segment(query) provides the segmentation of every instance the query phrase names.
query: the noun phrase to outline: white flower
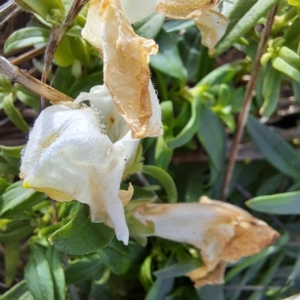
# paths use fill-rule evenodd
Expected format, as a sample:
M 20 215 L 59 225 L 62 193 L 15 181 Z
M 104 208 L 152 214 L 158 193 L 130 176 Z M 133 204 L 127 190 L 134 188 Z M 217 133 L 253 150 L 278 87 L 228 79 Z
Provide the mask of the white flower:
M 143 19 L 152 13 L 156 11 L 163 14 L 167 17 L 173 19 L 193 19 L 196 25 L 201 32 L 202 44 L 210 49 L 210 53 L 214 53 L 214 47 L 224 34 L 226 30 L 229 20 L 222 14 L 218 8 L 218 4 L 223 0 L 120 0 L 122 7 L 126 13 L 131 23 L 137 22 Z
M 29 136 L 29 140 L 22 157 L 21 171 L 20 176 L 24 181 L 24 187 L 30 187 L 46 193 L 52 198 L 58 201 L 70 201 L 74 199 L 89 205 L 92 222 L 102 222 L 115 229 L 117 238 L 128 245 L 129 233 L 125 219 L 123 206 L 130 200 L 133 192 L 131 187 L 128 192 L 119 192 L 120 184 L 125 167 L 131 163 L 135 156 L 139 141 L 138 139 L 132 140 L 131 131 L 123 118 L 118 112 L 113 102 L 109 92 L 105 86 L 96 86 L 88 93 L 81 93 L 73 103 L 67 102 L 46 108 L 39 116 Z M 85 100 L 89 100 L 93 106 L 89 107 L 80 103 Z
M 230 204 L 202 197 L 198 203 L 157 204 L 149 203 L 144 203 L 138 204 L 130 203 L 130 206 L 134 208 L 132 216 L 144 225 L 149 225 L 154 226 L 154 232 L 141 232 L 140 234 L 146 236 L 155 236 L 179 242 L 184 242 L 194 246 L 201 250 L 201 257 L 204 265 L 187 274 L 195 283 L 196 288 L 206 284 L 219 284 L 223 282 L 223 274 L 227 263 L 236 261 L 242 257 L 252 255 L 257 253 L 278 238 L 279 234 L 264 222 L 254 217 L 242 209 Z
M 148 64 L 150 55 L 157 53 L 158 48 L 154 41 L 143 38 L 135 34 L 128 19 L 122 9 L 119 0 L 92 0 L 88 12 L 86 25 L 82 31 L 82 36 L 97 49 L 104 63 L 104 82 L 111 94 L 120 114 L 122 115 L 131 129 L 133 138 L 142 138 L 150 136 L 159 136 L 163 134 L 159 103 L 150 78 L 150 72 Z

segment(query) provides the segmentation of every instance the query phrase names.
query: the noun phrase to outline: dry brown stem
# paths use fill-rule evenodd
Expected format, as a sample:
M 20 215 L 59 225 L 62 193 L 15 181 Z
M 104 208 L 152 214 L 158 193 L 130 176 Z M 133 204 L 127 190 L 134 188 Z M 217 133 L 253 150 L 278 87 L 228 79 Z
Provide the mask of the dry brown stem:
M 65 32 L 68 27 L 73 21 L 88 1 L 89 0 L 74 0 L 66 17 L 63 23 L 58 27 L 53 26 L 51 31 L 50 36 L 45 53 L 44 60 L 44 68 L 42 76 L 41 81 L 45 83 L 47 81 L 49 73 L 50 73 L 52 60 L 55 52 Z M 46 106 L 46 100 L 42 96 L 40 107 L 42 111 Z
M 274 6 L 270 11 L 268 15 L 267 22 L 261 37 L 256 56 L 253 66 L 251 74 L 251 78 L 247 85 L 242 108 L 241 112 L 238 118 L 237 130 L 235 134 L 227 167 L 223 183 L 221 194 L 221 200 L 225 201 L 232 176 L 240 142 L 243 134 L 245 125 L 247 121 L 254 93 L 255 86 L 257 81 L 260 68 L 260 60 L 266 46 L 276 12 L 278 6 Z
M 13 83 L 18 83 L 32 91 L 37 94 L 52 102 L 69 101 L 73 101 L 73 99 L 42 82 L 16 67 L 3 57 L 0 56 L 0 74 L 6 77 Z

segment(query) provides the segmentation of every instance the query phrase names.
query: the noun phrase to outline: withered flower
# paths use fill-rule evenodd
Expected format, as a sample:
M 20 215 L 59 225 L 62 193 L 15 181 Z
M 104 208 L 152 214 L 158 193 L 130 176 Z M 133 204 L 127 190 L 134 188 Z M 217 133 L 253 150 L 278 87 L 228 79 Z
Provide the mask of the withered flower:
M 190 279 L 194 281 L 196 288 L 206 284 L 219 284 L 223 283 L 223 275 L 227 263 L 233 263 L 243 257 L 254 255 L 273 242 L 278 238 L 279 234 L 264 222 L 254 217 L 244 210 L 233 205 L 215 200 L 211 200 L 206 197 L 202 197 L 198 203 L 159 204 L 147 203 L 142 203 L 136 206 L 133 217 L 141 222 L 144 226 L 148 224 L 154 227 L 154 233 L 145 233 L 144 236 L 156 236 L 174 241 L 187 243 L 199 249 L 203 264 L 204 265 L 186 274 Z

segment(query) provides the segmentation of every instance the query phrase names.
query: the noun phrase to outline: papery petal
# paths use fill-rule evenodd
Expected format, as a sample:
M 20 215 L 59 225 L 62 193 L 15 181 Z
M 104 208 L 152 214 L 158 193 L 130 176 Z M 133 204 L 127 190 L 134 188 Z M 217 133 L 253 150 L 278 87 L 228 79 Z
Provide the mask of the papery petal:
M 149 132 L 149 120 L 152 115 L 152 105 L 151 101 L 157 101 L 157 98 L 151 99 L 149 90 L 150 72 L 148 64 L 150 54 L 157 54 L 158 48 L 154 41 L 137 36 L 133 30 L 128 19 L 124 13 L 118 0 L 92 0 L 89 10 L 86 25 L 82 32 L 83 37 L 98 49 L 104 61 L 104 81 L 111 94 L 120 114 L 122 115 L 131 129 L 133 138 L 140 138 L 162 134 L 162 126 L 159 126 L 154 133 Z M 97 33 L 94 28 L 97 28 Z
M 164 14 L 166 17 L 174 19 L 193 19 L 201 15 L 205 11 L 217 5 L 221 0 L 184 0 L 186 1 L 180 0 L 160 0 L 157 6 L 156 11 Z
M 154 12 L 157 4 L 157 0 L 120 0 L 122 8 L 125 12 L 130 21 L 130 23 L 135 23 L 145 18 Z
M 210 54 L 213 54 L 215 46 L 225 33 L 228 25 L 229 21 L 226 17 L 215 9 L 213 10 L 209 10 L 204 13 L 200 16 L 194 19 L 196 25 L 201 32 L 201 43 L 209 49 Z
M 149 236 L 153 235 L 179 242 L 185 242 L 194 246 L 201 250 L 201 257 L 204 264 L 203 266 L 187 274 L 195 283 L 196 287 L 209 283 L 214 284 L 223 282 L 223 273 L 226 263 L 236 261 L 242 257 L 252 255 L 257 253 L 278 238 L 279 234 L 264 222 L 255 218 L 244 210 L 230 204 L 202 197 L 200 203 L 158 204 L 142 203 L 135 208 L 134 217 L 144 225 L 153 223 L 155 227 L 154 234 L 145 234 L 145 236 Z
M 134 159 L 139 143 L 139 139 L 133 139 L 130 128 L 123 118 L 119 113 L 112 99 L 112 97 L 109 91 L 105 85 L 96 86 L 91 89 L 89 93 L 84 92 L 79 95 L 74 101 L 75 103 L 79 103 L 86 100 L 89 100 L 96 110 L 101 121 L 105 126 L 107 134 L 112 142 L 122 143 L 124 149 L 126 153 L 125 156 L 126 163 L 125 168 Z M 156 107 L 152 110 L 156 111 Z M 152 118 L 156 118 L 153 115 Z
M 45 109 L 38 118 L 33 129 L 30 133 L 29 140 L 22 157 L 21 173 L 24 180 L 24 186 L 31 187 L 47 193 L 57 201 L 67 201 L 75 199 L 90 206 L 91 212 L 91 221 L 96 222 L 101 221 L 114 228 L 118 239 L 127 244 L 129 237 L 128 229 L 126 224 L 123 205 L 118 196 L 120 184 L 128 155 L 122 143 L 113 144 L 107 135 L 102 133 L 102 129 L 97 112 L 88 107 L 81 109 L 73 109 L 64 105 L 55 105 Z

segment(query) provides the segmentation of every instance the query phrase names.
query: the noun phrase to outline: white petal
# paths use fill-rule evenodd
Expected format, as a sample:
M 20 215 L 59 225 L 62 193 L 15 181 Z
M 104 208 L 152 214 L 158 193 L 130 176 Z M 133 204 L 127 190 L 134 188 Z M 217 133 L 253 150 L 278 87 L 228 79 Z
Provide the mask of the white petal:
M 33 129 L 30 134 L 29 141 L 23 154 L 21 172 L 25 185 L 47 193 L 57 201 L 67 201 L 75 199 L 90 206 L 92 221 L 102 221 L 114 228 L 118 239 L 122 240 L 126 245 L 129 237 L 122 204 L 118 196 L 121 180 L 126 162 L 127 153 L 122 143 L 113 144 L 107 135 L 102 134 L 100 124 L 97 113 L 91 108 L 73 110 L 65 105 L 55 105 L 44 110 L 37 120 Z

